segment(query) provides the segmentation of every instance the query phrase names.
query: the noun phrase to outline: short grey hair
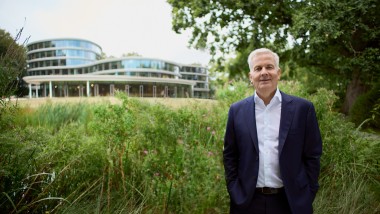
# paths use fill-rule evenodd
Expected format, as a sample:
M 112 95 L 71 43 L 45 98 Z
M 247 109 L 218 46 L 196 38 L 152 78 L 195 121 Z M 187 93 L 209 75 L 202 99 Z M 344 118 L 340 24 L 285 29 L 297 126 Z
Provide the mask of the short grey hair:
M 276 68 L 279 68 L 279 58 L 278 54 L 269 49 L 265 48 L 258 48 L 260 49 L 256 49 L 249 54 L 248 58 L 248 62 L 250 71 L 253 69 L 252 58 L 259 54 L 264 53 L 269 53 L 273 55 L 274 56 L 275 64 Z

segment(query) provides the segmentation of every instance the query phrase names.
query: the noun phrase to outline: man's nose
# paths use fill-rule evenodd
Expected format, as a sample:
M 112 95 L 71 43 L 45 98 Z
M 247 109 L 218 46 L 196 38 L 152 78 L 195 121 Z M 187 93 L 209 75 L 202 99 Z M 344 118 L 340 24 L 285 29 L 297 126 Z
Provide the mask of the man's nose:
M 261 76 L 269 75 L 268 74 L 268 70 L 266 68 L 262 68 L 261 72 Z

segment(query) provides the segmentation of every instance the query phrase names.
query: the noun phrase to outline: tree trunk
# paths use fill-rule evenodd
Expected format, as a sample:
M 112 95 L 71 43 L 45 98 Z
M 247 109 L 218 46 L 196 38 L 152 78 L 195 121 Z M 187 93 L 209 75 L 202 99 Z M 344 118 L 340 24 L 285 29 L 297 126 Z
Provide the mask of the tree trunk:
M 350 111 L 358 96 L 366 92 L 368 88 L 360 79 L 360 75 L 359 72 L 354 72 L 352 76 L 352 79 L 350 83 L 348 84 L 345 97 L 345 100 L 342 107 L 342 112 L 346 114 L 347 115 Z

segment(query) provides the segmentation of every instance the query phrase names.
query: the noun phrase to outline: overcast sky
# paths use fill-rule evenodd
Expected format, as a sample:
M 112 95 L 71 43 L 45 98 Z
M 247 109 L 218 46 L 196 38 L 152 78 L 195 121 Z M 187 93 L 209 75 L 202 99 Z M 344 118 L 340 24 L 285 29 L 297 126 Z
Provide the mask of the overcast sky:
M 87 39 L 100 45 L 107 56 L 111 56 L 119 57 L 124 53 L 136 52 L 145 57 L 152 57 L 186 64 L 199 63 L 206 66 L 211 58 L 207 51 L 201 51 L 188 48 L 188 41 L 191 33 L 177 34 L 171 29 L 171 6 L 164 0 L 0 0 L 0 28 L 4 29 L 14 36 L 20 28 L 24 27 L 22 39 L 30 36 L 29 42 L 46 39 L 67 37 Z

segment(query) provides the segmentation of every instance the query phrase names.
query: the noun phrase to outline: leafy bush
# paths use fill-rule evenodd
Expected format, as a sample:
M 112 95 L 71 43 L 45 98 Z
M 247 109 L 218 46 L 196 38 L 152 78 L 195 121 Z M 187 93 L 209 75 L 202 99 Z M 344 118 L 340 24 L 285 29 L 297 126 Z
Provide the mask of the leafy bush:
M 39 183 L 44 181 L 40 179 L 40 175 L 44 174 L 38 163 L 36 156 L 41 152 L 44 146 L 48 144 L 49 136 L 45 135 L 43 129 L 28 127 L 24 129 L 16 128 L 1 133 L 0 138 L 0 151 L 1 155 L 0 162 L 0 192 L 2 193 L 0 197 L 0 204 L 1 210 L 18 212 L 22 210 L 27 209 L 30 204 L 42 198 L 35 197 L 42 191 L 41 185 Z
M 26 50 L 24 45 L 27 43 L 27 39 L 20 45 L 18 42 L 21 36 L 23 28 L 21 28 L 18 32 L 15 38 L 14 38 L 7 32 L 0 28 L 0 100 L 3 100 L 4 98 L 8 98 L 16 93 L 18 96 L 22 95 L 22 91 L 17 91 L 22 88 L 20 88 L 21 79 L 26 71 Z
M 123 104 L 113 105 L 108 103 L 92 104 L 62 105 L 48 104 L 36 110 L 30 109 L 20 109 L 15 111 L 19 118 L 3 123 L 13 125 L 0 135 L 0 153 L 1 185 L 0 210 L 7 212 L 22 212 L 41 213 L 45 212 L 68 213 L 228 213 L 228 196 L 225 185 L 222 159 L 223 139 L 228 108 L 231 103 L 253 94 L 253 90 L 244 81 L 230 83 L 218 91 L 218 101 L 206 106 L 198 102 L 191 102 L 185 107 L 173 108 L 160 104 L 153 104 L 119 95 Z M 380 145 L 375 138 L 369 138 L 357 131 L 352 123 L 347 122 L 343 116 L 332 111 L 336 97 L 333 92 L 321 89 L 310 95 L 305 92 L 303 85 L 297 82 L 281 82 L 280 89 L 286 92 L 307 98 L 314 103 L 323 139 L 324 152 L 321 160 L 322 168 L 320 180 L 321 188 L 314 205 L 316 213 L 378 213 L 379 179 L 380 169 L 377 157 L 380 151 Z
M 380 112 L 380 108 L 378 107 L 380 104 L 380 84 L 377 84 L 373 89 L 368 92 L 364 94 L 359 96 L 355 102 L 349 114 L 351 121 L 355 123 L 357 126 L 364 125 L 365 127 L 369 127 L 380 128 L 380 118 L 379 120 Z
M 371 145 L 369 139 L 356 131 L 354 124 L 347 122 L 343 115 L 332 111 L 334 103 L 337 98 L 332 91 L 328 91 L 324 89 L 319 89 L 317 93 L 308 97 L 314 103 L 323 140 L 323 155 L 321 159 L 321 173 L 320 180 L 321 188 L 315 203 L 316 213 L 376 213 L 379 208 L 376 204 L 377 190 L 373 188 L 373 184 L 378 183 L 378 173 L 380 173 L 380 167 L 379 163 L 374 163 L 372 158 L 370 158 L 371 154 L 375 155 L 374 151 L 375 145 Z M 370 147 L 372 151 L 368 150 Z

